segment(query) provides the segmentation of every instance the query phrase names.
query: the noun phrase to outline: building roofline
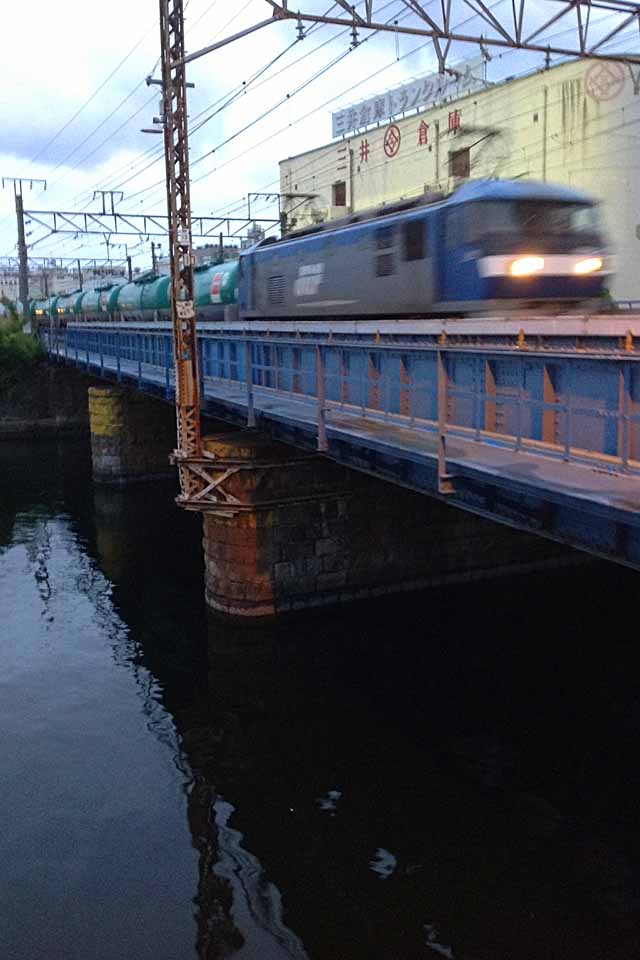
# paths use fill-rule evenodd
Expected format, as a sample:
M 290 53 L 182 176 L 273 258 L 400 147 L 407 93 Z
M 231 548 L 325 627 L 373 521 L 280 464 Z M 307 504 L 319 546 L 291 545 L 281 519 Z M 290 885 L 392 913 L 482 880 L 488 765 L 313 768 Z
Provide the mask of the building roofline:
M 534 68 L 518 75 L 513 75 L 502 80 L 492 83 L 484 89 L 471 92 L 457 98 L 445 99 L 439 104 L 423 107 L 408 116 L 388 118 L 383 121 L 378 122 L 376 126 L 369 125 L 359 133 L 353 133 L 349 136 L 343 135 L 341 139 L 331 140 L 322 144 L 278 161 L 279 167 L 284 163 L 291 162 L 321 150 L 344 144 L 348 145 L 351 141 L 390 123 L 409 120 L 423 114 L 465 101 L 471 97 L 476 98 L 501 87 L 527 79 L 538 74 L 549 73 L 569 65 L 579 63 L 581 58 L 571 58 L 548 67 Z

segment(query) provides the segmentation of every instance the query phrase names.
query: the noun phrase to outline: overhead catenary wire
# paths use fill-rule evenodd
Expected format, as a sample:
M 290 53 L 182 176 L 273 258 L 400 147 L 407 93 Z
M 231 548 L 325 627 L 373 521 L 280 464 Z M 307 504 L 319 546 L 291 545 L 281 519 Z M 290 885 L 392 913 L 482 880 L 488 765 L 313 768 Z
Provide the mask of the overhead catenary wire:
M 302 60 L 307 58 L 349 31 L 345 30 L 317 46 L 311 51 L 293 61 L 259 83 L 254 82 L 260 78 L 278 61 L 299 43 L 298 38 L 289 44 L 266 64 L 260 68 L 247 80 L 237 85 L 193 117 L 190 137 L 194 136 L 207 122 L 219 114 L 247 92 L 250 86 L 254 90 L 263 84 L 269 82 L 293 67 Z M 130 172 L 146 160 L 150 162 L 122 181 L 116 184 L 116 190 L 164 159 L 164 147 L 154 145 L 116 171 L 116 175 L 125 171 Z M 327 26 L 313 24 L 305 31 L 304 38 L 317 30 L 323 29 Z M 197 121 L 214 107 L 218 107 L 210 115 L 199 123 Z M 106 176 L 100 183 L 113 182 L 112 178 Z M 336 6 L 334 2 L 328 10 L 332 10 Z M 387 6 L 397 0 L 390 0 Z
M 203 160 L 234 140 L 236 137 L 245 132 L 276 109 L 291 100 L 293 96 L 305 89 L 310 83 L 318 79 L 335 66 L 339 62 L 345 59 L 349 54 L 354 52 L 354 48 L 349 48 L 324 67 L 302 83 L 296 89 L 280 100 L 257 118 L 238 131 L 228 137 L 214 148 L 208 151 L 190 162 L 191 169 Z M 154 183 L 134 193 L 129 195 L 129 200 L 137 197 L 156 189 L 164 184 L 164 180 L 159 180 Z M 249 150 L 261 145 L 280 133 L 281 130 L 248 149 Z M 358 45 L 355 49 L 360 49 L 366 41 L 375 36 L 377 32 L 373 32 Z M 201 177 L 192 179 L 192 183 L 197 182 L 204 178 Z M 340 96 L 339 94 L 324 103 L 324 105 Z M 117 184 L 119 189 L 129 180 Z M 305 116 L 315 112 L 323 106 L 316 108 Z M 288 124 L 283 130 L 289 128 L 293 124 Z M 389 66 L 396 63 L 395 59 Z M 244 151 L 242 155 L 249 151 Z M 226 163 L 221 166 L 228 165 Z M 392 16 L 389 22 L 391 22 Z
M 198 182 L 241 158 L 251 151 L 263 146 L 270 140 L 278 136 L 296 124 L 301 122 L 338 99 L 339 95 L 327 100 L 307 113 L 296 119 L 296 120 L 265 138 L 253 144 L 246 150 L 239 154 L 237 154 L 198 177 L 192 180 L 192 184 Z M 391 67 L 396 62 L 395 60 L 371 74 L 358 84 L 354 85 L 352 89 L 372 79 Z M 403 57 L 410 56 L 422 49 L 430 45 L 429 41 L 415 48 Z M 509 92 L 505 89 L 505 93 L 508 97 Z
M 266 141 L 260 141 L 260 143 L 249 149 L 256 149 L 264 143 Z M 615 43 L 618 43 L 625 42 L 625 38 L 623 37 L 622 37 Z M 220 169 L 221 166 L 225 166 L 226 164 L 226 163 L 215 167 L 214 170 L 216 170 Z M 299 120 L 294 122 L 300 122 L 298 121 L 304 119 L 310 114 L 308 114 L 304 116 L 306 117 L 299 118 Z M 197 182 L 205 178 L 203 177 L 198 177 L 196 181 L 194 182 Z M 221 145 L 219 145 L 219 146 L 214 149 L 221 149 Z M 513 53 L 515 51 L 506 51 L 509 53 Z M 237 159 L 237 156 L 233 158 L 233 160 Z M 201 158 L 198 159 L 204 159 L 205 155 Z M 208 173 L 204 175 L 207 176 L 210 174 Z M 411 53 L 414 53 L 416 51 L 411 51 Z M 293 124 L 291 124 L 287 126 L 291 126 Z M 282 129 L 286 129 L 288 128 L 284 128 Z M 331 98 L 334 99 L 336 98 Z M 316 108 L 319 109 L 321 108 Z M 317 111 L 312 111 L 315 112 Z M 212 172 L 214 171 L 209 171 Z

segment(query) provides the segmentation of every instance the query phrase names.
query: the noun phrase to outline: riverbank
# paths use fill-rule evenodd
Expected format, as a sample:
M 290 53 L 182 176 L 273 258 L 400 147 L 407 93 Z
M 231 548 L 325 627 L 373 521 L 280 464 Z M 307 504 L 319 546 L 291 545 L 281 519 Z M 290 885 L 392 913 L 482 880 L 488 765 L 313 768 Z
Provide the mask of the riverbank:
M 88 434 L 89 428 L 87 389 L 90 382 L 86 376 L 69 367 L 53 364 L 45 359 L 37 359 L 31 364 L 22 366 L 15 377 L 5 379 L 0 385 L 0 440 L 32 439 L 60 436 L 79 436 Z

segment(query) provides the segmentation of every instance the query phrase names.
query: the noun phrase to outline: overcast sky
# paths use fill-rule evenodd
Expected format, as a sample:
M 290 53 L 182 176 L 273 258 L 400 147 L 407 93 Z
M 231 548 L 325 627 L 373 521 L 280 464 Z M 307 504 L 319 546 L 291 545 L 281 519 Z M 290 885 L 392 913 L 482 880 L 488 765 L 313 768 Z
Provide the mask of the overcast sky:
M 47 178 L 47 191 L 24 189 L 26 210 L 99 210 L 99 200 L 91 199 L 95 189 L 123 190 L 122 212 L 165 213 L 162 137 L 141 133 L 158 113 L 159 87 L 147 87 L 144 78 L 156 68 L 159 54 L 158 0 L 68 0 L 55 4 L 48 0 L 22 0 L 1 5 L 2 51 L 0 62 L 0 114 L 2 121 L 0 176 Z M 372 36 L 298 93 L 295 89 L 350 48 L 350 33 L 335 26 L 317 26 L 257 80 L 249 84 L 252 76 L 296 40 L 296 24 L 290 21 L 269 26 L 191 64 L 187 76 L 196 87 L 188 92 L 191 135 L 192 208 L 195 215 L 230 212 L 242 216 L 248 191 L 278 190 L 278 161 L 331 140 L 331 112 L 436 68 L 434 52 L 423 39 L 382 34 Z M 186 5 L 186 45 L 191 52 L 270 16 L 271 7 L 263 0 L 190 0 Z M 104 257 L 106 245 L 97 237 L 56 236 L 34 245 L 32 256 Z M 0 193 L 0 256 L 16 255 L 14 196 L 6 185 Z M 487 66 L 490 81 L 535 67 L 541 60 L 516 51 L 506 51 Z M 376 0 L 377 18 L 415 22 L 400 0 Z M 125 236 L 111 239 L 127 244 L 138 266 L 150 263 L 149 243 Z M 478 55 L 477 47 L 459 44 L 450 54 L 450 63 Z M 299 7 L 321 13 L 331 7 L 329 0 L 300 0 Z M 33 244 L 46 231 L 31 222 L 27 242 Z M 218 110 L 245 81 L 248 89 L 222 110 Z M 275 208 L 256 203 L 263 216 L 276 216 Z M 112 249 L 112 255 L 124 255 L 124 247 Z M 196 124 L 215 113 L 198 131 Z M 261 120 L 260 115 L 284 101 Z

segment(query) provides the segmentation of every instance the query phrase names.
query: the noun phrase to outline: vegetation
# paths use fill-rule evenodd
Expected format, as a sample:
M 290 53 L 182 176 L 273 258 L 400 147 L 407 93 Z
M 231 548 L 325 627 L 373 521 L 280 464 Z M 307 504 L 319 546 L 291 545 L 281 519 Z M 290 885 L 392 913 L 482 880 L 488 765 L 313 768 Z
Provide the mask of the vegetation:
M 0 319 L 0 393 L 25 376 L 28 370 L 44 356 L 44 352 L 38 341 L 31 335 L 23 332 L 21 319 L 18 315 L 14 305 L 3 297 L 1 301 L 7 312 Z
M 601 292 L 601 306 L 602 312 L 618 312 L 619 308 L 612 294 L 607 288 L 603 288 Z

